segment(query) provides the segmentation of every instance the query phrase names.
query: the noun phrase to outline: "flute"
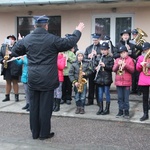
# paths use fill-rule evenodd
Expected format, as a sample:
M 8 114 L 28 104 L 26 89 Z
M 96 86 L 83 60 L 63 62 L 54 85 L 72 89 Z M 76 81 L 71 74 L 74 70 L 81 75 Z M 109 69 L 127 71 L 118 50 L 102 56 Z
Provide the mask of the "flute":
M 24 56 L 26 55 L 23 55 L 23 56 L 14 57 L 9 60 L 6 61 L 7 63 L 18 59 L 23 57 Z

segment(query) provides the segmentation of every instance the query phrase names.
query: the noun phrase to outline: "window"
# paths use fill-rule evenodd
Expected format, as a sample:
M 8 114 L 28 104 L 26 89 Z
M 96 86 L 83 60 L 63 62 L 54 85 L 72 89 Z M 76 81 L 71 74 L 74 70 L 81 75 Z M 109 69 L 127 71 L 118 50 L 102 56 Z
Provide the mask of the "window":
M 120 38 L 120 33 L 125 29 L 127 29 L 132 30 L 133 28 L 133 15 L 131 14 L 106 14 L 102 15 L 97 15 L 93 16 L 92 21 L 92 33 L 97 33 L 101 34 L 102 40 L 103 40 L 104 35 L 106 35 L 110 36 L 112 41 L 114 45 L 118 42 L 119 42 Z
M 17 36 L 19 32 L 22 35 L 20 36 L 25 36 L 30 33 L 34 30 L 34 21 L 33 17 L 17 17 Z M 61 36 L 61 17 L 59 16 L 49 16 L 50 20 L 49 21 L 49 27 L 48 32 L 56 35 Z

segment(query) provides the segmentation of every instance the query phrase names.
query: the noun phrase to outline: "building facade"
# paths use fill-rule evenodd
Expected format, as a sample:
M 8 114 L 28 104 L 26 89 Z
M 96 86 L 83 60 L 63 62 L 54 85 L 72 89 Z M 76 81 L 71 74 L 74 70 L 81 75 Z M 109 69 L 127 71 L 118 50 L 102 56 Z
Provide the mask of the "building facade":
M 149 26 L 150 22 L 149 16 L 150 12 L 150 0 L 52 0 L 48 1 L 44 0 L 0 0 L 0 21 L 1 19 L 0 28 L 1 32 L 0 37 L 0 43 L 3 43 L 6 37 L 11 34 L 18 36 L 18 33 L 21 33 L 22 37 L 29 33 L 34 29 L 34 25 L 33 16 L 36 15 L 46 15 L 50 17 L 50 21 L 49 28 L 50 32 L 63 37 L 68 33 L 72 33 L 76 26 L 80 22 L 84 22 L 85 26 L 82 36 L 78 44 L 78 48 L 82 50 L 86 50 L 86 47 L 90 45 L 92 41 L 91 38 L 91 34 L 96 32 L 97 33 L 101 33 L 103 38 L 104 35 L 109 35 L 114 45 L 119 41 L 120 36 L 120 32 L 125 29 L 129 29 L 131 30 L 135 28 L 140 28 L 147 33 L 148 37 L 145 37 L 146 41 L 150 41 L 150 30 Z

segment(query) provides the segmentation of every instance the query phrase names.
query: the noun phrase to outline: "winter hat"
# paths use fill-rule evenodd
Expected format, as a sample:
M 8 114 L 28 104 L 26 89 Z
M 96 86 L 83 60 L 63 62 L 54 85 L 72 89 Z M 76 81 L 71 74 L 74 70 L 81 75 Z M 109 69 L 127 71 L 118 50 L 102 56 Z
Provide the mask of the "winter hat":
M 145 42 L 142 46 L 142 50 L 146 50 L 150 48 L 150 43 L 149 42 Z
M 79 56 L 77 55 L 82 54 L 84 57 L 84 51 L 83 50 L 79 50 L 76 52 L 76 56 Z
M 119 49 L 119 53 L 120 53 L 124 51 L 128 52 L 127 48 L 125 47 L 127 46 L 122 45 Z

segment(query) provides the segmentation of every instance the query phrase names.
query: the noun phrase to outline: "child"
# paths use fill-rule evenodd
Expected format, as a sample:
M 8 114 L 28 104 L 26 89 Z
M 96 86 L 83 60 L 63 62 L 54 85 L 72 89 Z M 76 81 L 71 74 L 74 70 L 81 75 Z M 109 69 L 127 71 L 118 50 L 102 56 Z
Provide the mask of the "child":
M 98 97 L 99 105 L 99 109 L 97 113 L 97 115 L 103 114 L 101 115 L 104 115 L 109 114 L 110 102 L 110 86 L 113 81 L 112 80 L 112 68 L 114 64 L 114 62 L 113 57 L 109 55 L 109 46 L 107 42 L 103 42 L 100 48 L 101 50 L 101 54 L 103 54 L 99 57 L 97 57 L 95 65 L 97 66 L 96 69 L 95 83 L 97 84 L 98 90 Z M 104 111 L 103 110 L 103 93 L 105 93 L 106 99 L 106 107 Z
M 23 65 L 22 73 L 21 80 L 22 84 L 23 82 L 24 87 L 26 100 L 26 105 L 21 109 L 27 109 L 25 110 L 29 111 L 29 105 L 30 101 L 29 98 L 28 85 L 27 86 L 28 78 L 28 63 L 27 56 L 25 55 L 23 56 L 21 57 L 23 58 L 16 60 L 15 59 L 15 63 L 19 65 Z
M 65 58 L 63 53 L 59 53 L 57 59 L 58 72 L 59 82 L 59 87 L 54 90 L 54 99 L 53 108 L 54 112 L 56 112 L 60 110 L 60 103 L 62 95 L 62 84 L 64 80 L 63 71 L 64 67 L 65 69 L 66 58 Z
M 63 71 L 64 77 L 64 81 L 62 85 L 62 97 L 61 104 L 65 103 L 66 101 L 66 104 L 70 105 L 71 104 L 72 96 L 72 83 L 70 81 L 69 77 L 68 73 L 69 75 L 69 70 L 72 63 L 75 61 L 76 57 L 76 56 L 73 51 L 74 47 L 72 49 L 67 51 L 65 52 L 64 53 L 64 54 L 66 58 L 66 63 L 65 67 Z
M 119 110 L 118 114 L 115 116 L 118 118 L 122 116 L 123 116 L 127 119 L 129 119 L 129 101 L 130 87 L 132 84 L 132 73 L 133 73 L 135 69 L 134 68 L 134 63 L 133 59 L 129 56 L 128 55 L 128 51 L 126 47 L 127 46 L 121 46 L 119 49 L 120 54 L 120 58 L 118 58 L 116 59 L 113 67 L 113 71 L 116 72 L 115 80 L 115 84 L 117 87 L 118 100 Z
M 86 80 L 89 74 L 90 75 L 92 72 L 92 67 L 91 69 L 87 66 L 89 66 L 89 62 L 84 61 L 84 55 L 81 51 L 77 51 L 76 53 L 77 59 L 71 66 L 69 72 L 69 77 L 71 82 L 73 83 L 75 92 L 75 99 L 77 108 L 75 112 L 77 114 L 83 114 L 85 113 L 84 109 L 86 97 L 87 89 L 87 85 Z M 80 88 L 82 89 L 80 92 Z
M 143 94 L 143 111 L 144 115 L 140 118 L 140 121 L 143 121 L 148 119 L 149 118 L 148 111 L 148 102 L 149 94 L 150 78 L 150 62 L 147 58 L 147 60 L 144 59 L 146 58 L 145 55 L 150 52 L 150 43 L 146 42 L 145 42 L 142 47 L 143 52 L 141 56 L 140 55 L 137 61 L 136 68 L 136 70 L 140 72 L 138 84 L 141 88 L 140 88 Z M 147 70 L 147 71 L 144 70 L 148 69 Z

